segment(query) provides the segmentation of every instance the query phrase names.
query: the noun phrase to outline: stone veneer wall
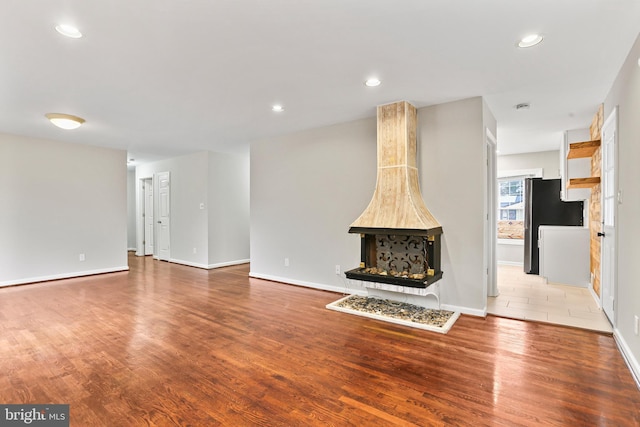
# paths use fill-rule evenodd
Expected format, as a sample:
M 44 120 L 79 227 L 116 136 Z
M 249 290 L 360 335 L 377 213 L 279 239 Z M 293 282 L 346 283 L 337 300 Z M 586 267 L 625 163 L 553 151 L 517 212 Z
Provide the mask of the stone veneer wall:
M 595 293 L 600 297 L 600 264 L 601 240 L 597 233 L 601 231 L 601 185 L 597 184 L 591 188 L 591 193 L 589 201 L 589 218 L 590 240 L 590 269 L 593 280 L 593 288 Z M 603 105 L 601 104 L 591 123 L 590 130 L 590 136 L 591 140 L 601 139 L 601 130 L 603 123 Z M 594 153 L 591 158 L 591 176 L 596 177 L 601 177 L 601 146 Z

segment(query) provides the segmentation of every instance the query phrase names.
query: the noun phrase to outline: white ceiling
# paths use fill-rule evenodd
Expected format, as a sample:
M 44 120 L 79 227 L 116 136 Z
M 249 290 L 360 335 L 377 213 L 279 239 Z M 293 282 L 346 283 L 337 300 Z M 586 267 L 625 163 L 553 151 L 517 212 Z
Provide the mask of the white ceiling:
M 498 121 L 498 143 L 501 154 L 558 149 L 564 129 L 587 128 L 640 31 L 640 0 L 122 0 L 4 0 L 0 23 L 0 132 L 125 149 L 140 162 L 202 150 L 246 152 L 251 140 L 373 116 L 377 105 L 405 99 L 420 107 L 482 95 Z M 71 113 L 87 120 L 79 130 L 65 131 L 55 128 L 43 117 L 48 112 Z M 535 31 L 546 36 L 542 44 L 530 49 L 515 48 L 518 39 Z M 80 40 L 63 37 L 53 29 L 57 23 L 74 24 L 85 34 Z M 364 87 L 365 78 L 376 75 L 383 83 L 377 88 Z M 281 103 L 286 111 L 276 114 L 269 109 L 273 103 Z M 531 109 L 516 112 L 515 104 L 529 101 Z

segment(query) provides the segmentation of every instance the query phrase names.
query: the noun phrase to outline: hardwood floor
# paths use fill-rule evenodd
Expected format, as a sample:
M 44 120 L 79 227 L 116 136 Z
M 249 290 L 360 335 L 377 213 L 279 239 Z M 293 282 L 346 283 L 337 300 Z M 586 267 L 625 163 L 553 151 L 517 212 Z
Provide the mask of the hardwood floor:
M 629 426 L 640 425 L 640 393 L 611 336 L 590 331 L 495 317 L 480 318 L 462 315 L 447 335 L 372 320 L 324 309 L 326 304 L 340 298 L 338 294 L 247 278 L 248 265 L 208 271 L 131 256 L 129 272 L 0 289 L 0 403 L 69 403 L 72 426 L 163 426 L 167 425 L 282 426 L 332 425 L 337 426 L 439 426 L 598 425 Z

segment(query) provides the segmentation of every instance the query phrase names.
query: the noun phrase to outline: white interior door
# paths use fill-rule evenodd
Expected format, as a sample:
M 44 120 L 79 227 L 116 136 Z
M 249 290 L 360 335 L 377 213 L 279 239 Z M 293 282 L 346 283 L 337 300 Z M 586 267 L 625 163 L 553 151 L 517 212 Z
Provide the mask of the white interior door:
M 144 235 L 143 242 L 145 255 L 152 255 L 154 252 L 154 234 L 153 191 L 152 179 L 148 178 L 143 181 L 144 195 Z
M 170 257 L 170 177 L 169 172 L 157 173 L 156 177 L 158 184 L 158 198 L 157 233 L 158 259 L 162 260 L 169 261 Z
M 617 275 L 616 270 L 617 263 L 616 246 L 616 223 L 618 198 L 617 193 L 616 168 L 617 146 L 617 106 L 604 123 L 602 130 L 601 152 L 602 156 L 601 179 L 601 211 L 602 219 L 601 244 L 601 263 L 600 267 L 601 277 L 601 300 L 604 312 L 615 327 L 615 304 Z

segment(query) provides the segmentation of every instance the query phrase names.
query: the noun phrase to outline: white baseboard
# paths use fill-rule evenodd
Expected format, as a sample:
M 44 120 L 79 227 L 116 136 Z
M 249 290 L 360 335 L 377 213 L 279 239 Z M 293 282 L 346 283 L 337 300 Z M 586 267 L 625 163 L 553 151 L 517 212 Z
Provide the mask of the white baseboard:
M 208 269 L 208 267 L 206 264 L 202 264 L 189 261 L 181 260 L 179 259 L 169 258 L 169 262 L 188 266 L 193 267 L 204 269 Z M 156 258 L 154 257 L 154 259 L 158 259 Z
M 123 267 L 118 267 L 102 269 L 90 270 L 75 272 L 44 276 L 34 277 L 0 282 L 0 287 L 18 285 L 57 280 L 101 274 L 125 271 L 129 270 L 129 266 L 121 266 Z
M 486 317 L 487 313 L 486 308 L 482 310 L 478 309 L 472 309 L 472 308 L 453 305 L 447 304 L 441 304 L 440 307 L 443 310 L 445 310 L 457 312 L 478 317 Z
M 170 258 L 169 262 L 175 263 L 188 266 L 204 269 L 213 269 L 218 268 L 235 265 L 244 264 L 250 262 L 250 259 L 244 259 L 212 264 L 206 264 L 196 263 L 188 261 Z
M 230 266 L 236 265 L 245 264 L 250 262 L 250 259 L 240 259 L 242 260 L 237 260 L 219 263 L 211 264 L 208 265 L 208 269 L 212 269 Z
M 255 278 L 278 282 L 288 284 L 312 288 L 346 294 L 355 294 L 363 296 L 367 296 L 367 291 L 364 289 L 355 289 L 346 287 L 334 286 L 329 285 L 297 280 L 293 279 L 269 275 L 251 272 L 250 271 L 249 276 Z
M 629 368 L 638 388 L 640 389 L 640 363 L 634 356 L 631 350 L 617 328 L 615 328 L 613 334 L 617 345 L 626 363 Z
M 137 248 L 135 247 L 130 247 L 132 248 L 128 248 L 127 251 L 130 252 L 137 252 Z

